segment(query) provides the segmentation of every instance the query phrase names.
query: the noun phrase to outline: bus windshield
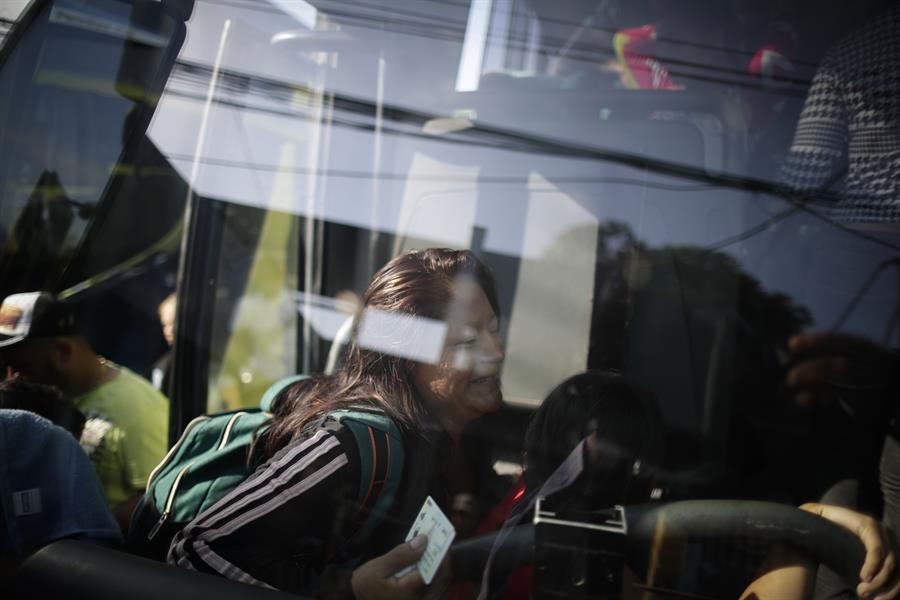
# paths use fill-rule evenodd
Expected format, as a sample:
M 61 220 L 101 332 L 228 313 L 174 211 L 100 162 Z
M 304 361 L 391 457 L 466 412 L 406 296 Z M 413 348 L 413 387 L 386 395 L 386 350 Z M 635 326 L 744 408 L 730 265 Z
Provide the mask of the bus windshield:
M 704 498 L 764 501 L 796 507 L 806 502 L 834 503 L 891 523 L 900 468 L 894 432 L 900 335 L 900 84 L 896 76 L 900 15 L 894 2 L 777 2 L 669 0 L 341 0 L 34 0 L 23 13 L 0 14 L 0 113 L 0 285 L 4 296 L 46 289 L 75 307 L 96 353 L 154 382 L 168 399 L 170 447 L 197 415 L 255 409 L 273 384 L 293 374 L 339 379 L 363 356 L 377 356 L 425 408 L 447 425 L 421 380 L 451 388 L 455 380 L 422 376 L 451 363 L 446 348 L 482 340 L 454 321 L 454 298 L 479 315 L 481 301 L 443 289 L 434 310 L 397 309 L 413 322 L 396 321 L 390 304 L 371 304 L 373 276 L 394 259 L 432 248 L 461 251 L 491 274 L 483 336 L 496 338 L 496 364 L 467 385 L 498 387 L 499 406 L 464 431 L 498 490 L 438 498 L 461 539 L 491 530 L 485 520 L 530 469 L 526 432 L 568 383 L 598 372 L 636 385 L 642 402 L 581 419 L 593 427 L 570 434 L 574 442 L 606 430 L 621 447 L 639 403 L 641 436 L 653 438 L 653 474 L 626 478 L 631 491 L 604 505 Z M 675 553 L 629 566 L 635 589 L 667 589 L 676 597 L 738 598 L 771 547 L 736 537 L 683 543 Z M 550 570 L 592 556 L 593 538 L 556 531 L 538 535 L 567 548 L 541 557 Z M 528 594 L 579 590 L 571 574 L 553 579 L 538 567 Z M 549 499 L 525 521 L 555 510 Z

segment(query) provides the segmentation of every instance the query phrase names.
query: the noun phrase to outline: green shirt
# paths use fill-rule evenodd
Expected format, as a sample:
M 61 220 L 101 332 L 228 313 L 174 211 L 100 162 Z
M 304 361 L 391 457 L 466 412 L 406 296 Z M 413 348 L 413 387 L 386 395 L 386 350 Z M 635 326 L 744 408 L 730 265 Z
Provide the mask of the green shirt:
M 108 504 L 112 508 L 145 490 L 149 474 L 164 457 L 167 450 L 168 400 L 148 382 L 128 369 L 109 364 L 119 372 L 113 379 L 76 398 L 75 403 L 87 419 L 80 443 L 89 456 L 104 490 Z

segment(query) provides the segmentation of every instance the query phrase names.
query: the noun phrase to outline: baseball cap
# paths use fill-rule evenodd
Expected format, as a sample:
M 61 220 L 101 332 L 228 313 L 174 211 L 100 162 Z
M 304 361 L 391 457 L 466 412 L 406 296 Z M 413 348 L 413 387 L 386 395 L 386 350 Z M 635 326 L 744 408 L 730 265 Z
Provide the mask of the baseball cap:
M 20 293 L 7 296 L 0 305 L 0 348 L 11 346 L 31 338 L 62 336 L 76 334 L 78 329 L 73 309 L 69 304 L 59 300 L 50 292 L 36 292 Z

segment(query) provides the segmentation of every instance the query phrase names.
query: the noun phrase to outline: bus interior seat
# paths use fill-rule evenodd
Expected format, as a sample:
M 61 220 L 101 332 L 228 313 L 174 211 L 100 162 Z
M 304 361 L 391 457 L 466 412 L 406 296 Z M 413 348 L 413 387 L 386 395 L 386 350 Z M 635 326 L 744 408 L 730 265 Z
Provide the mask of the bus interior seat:
M 97 545 L 74 540 L 61 540 L 43 547 L 27 559 L 16 572 L 13 596 L 14 600 L 29 600 L 33 598 L 64 598 L 68 600 L 155 600 L 162 596 L 170 600 L 190 600 L 209 597 L 219 600 L 273 600 L 294 598 L 298 596 L 232 581 L 220 577 L 172 566 Z

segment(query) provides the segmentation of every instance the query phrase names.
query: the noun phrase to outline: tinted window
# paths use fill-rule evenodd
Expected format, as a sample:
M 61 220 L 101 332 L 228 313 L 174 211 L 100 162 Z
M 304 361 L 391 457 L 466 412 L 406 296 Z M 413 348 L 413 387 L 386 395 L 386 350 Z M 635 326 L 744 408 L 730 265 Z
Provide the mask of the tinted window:
M 120 321 L 131 340 L 143 339 L 159 298 L 174 285 L 176 256 L 181 259 L 179 351 L 192 354 L 175 397 L 185 422 L 195 413 L 253 407 L 271 383 L 288 374 L 339 369 L 366 284 L 382 265 L 404 251 L 434 247 L 470 249 L 495 272 L 499 297 L 504 409 L 479 446 L 504 476 L 521 471 L 524 425 L 560 381 L 589 369 L 616 369 L 654 395 L 666 449 L 660 465 L 671 498 L 754 498 L 794 505 L 840 492 L 839 481 L 859 480 L 879 505 L 878 458 L 893 418 L 898 327 L 898 93 L 896 80 L 880 76 L 896 67 L 897 9 L 889 3 L 731 2 L 715 6 L 697 1 L 559 2 L 532 0 L 375 2 L 198 0 L 149 126 L 129 136 L 129 114 L 146 107 L 118 87 L 122 39 L 45 18 L 52 44 L 14 50 L 30 55 L 29 67 L 0 74 L 0 139 L 18 151 L 0 164 L 0 231 L 8 240 L 2 266 L 14 281 L 121 299 L 129 311 Z M 709 545 L 689 548 L 669 575 L 674 587 L 715 597 L 736 596 L 766 549 L 729 540 L 733 555 Z M 125 3 L 101 3 L 118 20 L 131 18 Z M 97 59 L 71 67 L 73 45 Z M 145 286 L 115 295 L 117 276 Z M 803 371 L 824 356 L 836 370 Z M 862 492 L 849 503 L 869 510 Z

